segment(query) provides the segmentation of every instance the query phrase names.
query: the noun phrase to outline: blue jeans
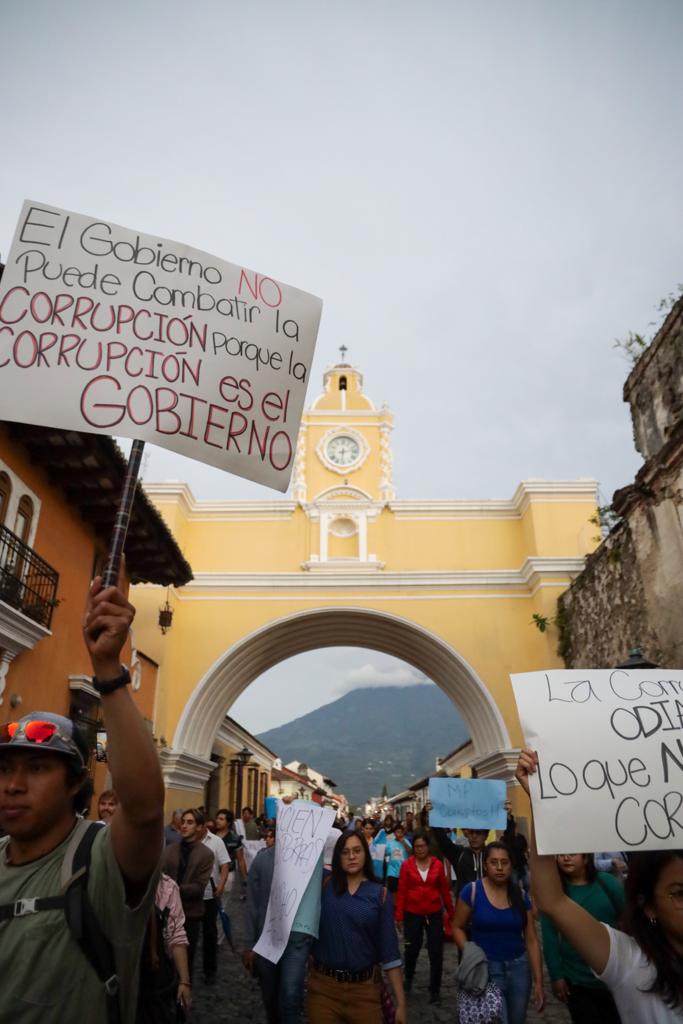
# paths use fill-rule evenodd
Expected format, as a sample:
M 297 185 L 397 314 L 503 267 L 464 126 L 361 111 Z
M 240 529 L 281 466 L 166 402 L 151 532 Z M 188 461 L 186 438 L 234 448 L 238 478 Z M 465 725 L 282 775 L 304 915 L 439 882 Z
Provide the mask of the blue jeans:
M 308 958 L 313 939 L 310 935 L 298 932 L 292 932 L 286 947 L 278 964 L 274 964 L 262 957 L 257 958 L 257 970 L 267 1017 L 270 1024 L 301 1024 L 303 1009 L 304 985 Z
M 532 981 L 529 963 L 525 953 L 522 957 L 507 961 L 489 961 L 489 977 L 498 987 L 503 995 L 503 1024 L 524 1024 L 531 992 Z

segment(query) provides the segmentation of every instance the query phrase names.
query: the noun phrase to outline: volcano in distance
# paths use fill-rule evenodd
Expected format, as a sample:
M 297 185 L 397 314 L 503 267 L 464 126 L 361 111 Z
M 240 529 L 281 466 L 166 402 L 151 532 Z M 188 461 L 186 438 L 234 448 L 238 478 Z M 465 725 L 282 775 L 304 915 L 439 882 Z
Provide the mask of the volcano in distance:
M 288 723 L 261 733 L 257 737 L 279 756 L 285 764 L 297 759 L 334 780 L 338 792 L 345 794 L 351 806 L 362 805 L 369 797 L 381 795 L 384 785 L 390 795 L 399 792 L 434 770 L 436 757 L 448 754 L 469 738 L 468 728 L 449 698 L 433 682 L 402 687 L 390 686 L 354 689 L 340 698 Z

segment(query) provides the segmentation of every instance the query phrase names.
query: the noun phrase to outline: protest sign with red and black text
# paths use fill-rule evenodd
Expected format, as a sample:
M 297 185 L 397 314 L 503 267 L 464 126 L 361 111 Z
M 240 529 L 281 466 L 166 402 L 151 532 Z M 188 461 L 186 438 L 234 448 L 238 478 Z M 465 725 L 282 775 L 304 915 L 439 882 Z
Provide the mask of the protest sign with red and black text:
M 0 286 L 0 386 L 3 419 L 139 438 L 285 492 L 293 465 L 299 427 L 322 308 L 320 299 L 268 277 L 184 245 L 36 202 L 25 201 Z

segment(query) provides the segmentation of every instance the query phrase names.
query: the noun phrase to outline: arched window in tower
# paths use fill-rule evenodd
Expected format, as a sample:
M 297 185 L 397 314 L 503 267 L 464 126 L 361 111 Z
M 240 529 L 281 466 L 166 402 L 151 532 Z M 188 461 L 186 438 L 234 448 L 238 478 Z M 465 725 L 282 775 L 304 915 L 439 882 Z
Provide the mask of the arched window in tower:
M 343 374 L 339 379 L 339 391 L 347 391 L 347 377 Z
M 23 543 L 28 546 L 34 512 L 34 508 L 32 500 L 26 495 L 22 495 L 18 507 L 14 532 Z
M 8 475 L 4 472 L 0 472 L 0 525 L 4 524 L 7 516 L 12 488 L 11 481 Z

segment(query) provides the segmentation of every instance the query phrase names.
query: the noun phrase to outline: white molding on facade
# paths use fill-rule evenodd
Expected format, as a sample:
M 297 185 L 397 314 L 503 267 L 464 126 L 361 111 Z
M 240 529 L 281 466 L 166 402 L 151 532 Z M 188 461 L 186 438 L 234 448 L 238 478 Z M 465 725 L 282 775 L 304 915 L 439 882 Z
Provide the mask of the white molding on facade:
M 384 568 L 384 563 L 377 561 L 375 555 L 368 555 L 366 559 L 342 558 L 329 559 L 325 561 L 312 559 L 302 564 L 302 569 L 309 573 L 318 574 L 325 579 L 325 586 L 329 587 L 332 576 L 336 574 L 337 582 L 336 586 L 343 585 L 355 585 L 355 583 L 341 582 L 353 574 L 354 580 L 357 574 L 365 579 L 368 574 L 375 574 Z M 317 582 L 309 585 L 318 586 Z
M 321 587 L 336 588 L 343 586 L 368 587 L 374 589 L 450 590 L 502 588 L 521 589 L 528 593 L 530 589 L 547 585 L 543 580 L 548 577 L 564 577 L 550 586 L 565 587 L 569 580 L 581 572 L 586 561 L 583 557 L 561 558 L 531 557 L 517 570 L 409 571 L 376 573 L 383 563 L 355 559 L 327 561 L 322 560 L 303 563 L 304 572 L 261 573 L 197 572 L 193 580 L 178 592 L 178 599 L 182 600 L 198 590 L 233 590 L 294 591 Z M 320 578 L 311 579 L 310 570 L 320 571 Z
M 162 762 L 167 764 L 166 777 L 184 778 L 195 763 L 198 769 L 206 765 L 217 733 L 230 706 L 252 681 L 278 663 L 297 654 L 327 646 L 350 646 L 367 648 L 390 654 L 416 667 L 443 689 L 459 710 L 468 726 L 475 753 L 511 749 L 511 744 L 504 718 L 493 697 L 472 666 L 453 648 L 437 634 L 408 620 L 384 611 L 340 606 L 312 609 L 286 615 L 255 630 L 235 643 L 216 660 L 196 685 L 185 706 L 176 727 L 172 751 L 162 751 Z M 182 756 L 190 759 L 186 769 Z M 177 771 L 174 756 L 180 765 Z
M 205 785 L 216 766 L 215 762 L 191 752 L 175 749 L 164 748 L 160 750 L 159 755 L 165 787 L 183 790 L 195 793 L 203 793 Z
M 598 482 L 591 478 L 579 478 L 575 480 L 547 480 L 531 478 L 520 482 L 512 498 L 512 502 L 519 510 L 520 514 L 524 513 L 530 503 L 571 503 L 594 502 L 597 506 L 598 500 Z
M 292 496 L 295 502 L 305 503 L 307 499 L 306 468 L 307 454 L 307 426 L 302 422 L 298 435 L 292 474 Z
M 16 518 L 20 500 L 25 496 L 29 498 L 34 508 L 29 535 L 24 542 L 29 548 L 33 549 L 42 505 L 41 499 L 10 466 L 0 459 L 0 472 L 4 472 L 10 480 L 11 490 L 9 501 L 5 513 L 4 524 L 15 533 L 16 531 Z
M 501 779 L 508 783 L 514 782 L 516 768 L 520 751 L 520 748 L 501 748 L 473 760 L 469 763 L 477 778 Z
M 380 425 L 380 469 L 381 473 L 380 486 L 380 492 L 383 500 L 387 501 L 394 500 L 396 496 L 393 484 L 393 455 L 390 442 L 390 435 L 393 428 L 393 424 L 389 422 L 385 422 Z
M 232 502 L 205 502 L 197 503 L 189 518 L 194 522 L 209 521 L 266 521 L 285 520 L 291 518 L 298 506 L 298 502 L 292 501 L 253 502 L 245 501 L 236 501 Z
M 0 654 L 0 704 L 3 704 L 3 697 L 6 686 L 7 675 L 11 664 L 15 656 L 11 651 L 3 650 Z
M 386 502 L 372 502 L 379 508 L 387 507 L 400 519 L 502 519 L 519 518 L 532 503 L 574 503 L 597 502 L 597 482 L 592 479 L 564 480 L 531 480 L 520 482 L 511 499 L 413 500 L 397 499 Z M 280 500 L 256 501 L 197 501 L 186 484 L 176 481 L 168 481 L 163 483 L 144 483 L 144 488 L 150 499 L 162 508 L 168 504 L 180 504 L 182 511 L 194 521 L 288 519 L 298 507 L 298 501 Z M 328 492 L 321 492 L 314 501 L 318 501 Z M 330 424 L 337 431 L 341 425 Z
M 221 593 L 189 595 L 182 599 L 193 602 L 245 601 L 264 602 L 300 602 L 306 604 L 312 601 L 320 603 L 342 600 L 350 602 L 376 602 L 383 604 L 390 602 L 433 601 L 516 600 L 530 601 L 536 591 L 520 593 L 514 592 L 500 593 L 485 591 L 457 593 L 453 592 L 439 593 L 434 592 L 398 594 L 384 593 L 380 590 L 356 594 L 346 592 L 325 594 L 315 593 L 312 587 L 310 591 L 302 591 L 297 594 L 234 593 L 230 594 Z M 565 584 L 558 583 L 550 585 L 556 590 L 564 588 Z M 311 563 L 312 568 L 317 567 L 318 563 Z M 335 567 L 333 562 L 330 567 Z
M 540 586 L 548 585 L 542 582 L 544 577 L 553 576 L 567 576 L 573 579 L 582 571 L 585 565 L 585 558 L 580 556 L 564 557 L 551 557 L 531 556 L 526 559 L 520 571 L 527 585 L 534 591 Z
M 92 677 L 78 674 L 68 675 L 69 686 L 69 690 L 73 692 L 82 692 L 98 701 L 101 701 L 101 696 L 92 684 Z
M 352 499 L 336 501 L 320 501 L 304 506 L 304 510 L 308 518 L 316 522 L 322 517 L 334 518 L 345 515 L 358 517 L 362 516 L 366 518 L 368 522 L 374 522 L 385 506 L 380 502 L 368 502 Z
M 528 480 L 520 483 L 511 499 L 413 500 L 398 499 L 388 502 L 388 508 L 400 519 L 480 519 L 484 518 L 505 519 L 514 519 L 522 516 L 531 503 L 574 503 L 597 502 L 597 482 L 593 479 L 560 481 Z
M 453 775 L 465 767 L 469 767 L 475 754 L 473 748 L 471 741 L 463 744 L 455 753 L 448 757 L 444 757 L 438 768 L 449 775 Z
M 33 648 L 42 639 L 51 635 L 51 631 L 11 606 L 0 600 L 0 671 L 0 703 L 2 705 L 4 692 L 6 688 L 9 669 L 15 657 L 25 651 Z
M 397 499 L 387 502 L 387 508 L 400 520 L 440 520 L 519 519 L 519 513 L 511 502 L 503 500 L 482 501 L 478 500 L 450 500 L 416 501 Z
M 15 656 L 34 647 L 41 639 L 52 635 L 49 629 L 41 625 L 11 606 L 0 600 L 0 647 L 11 652 Z
M 184 515 L 189 516 L 198 504 L 191 489 L 186 483 L 176 480 L 169 480 L 161 482 L 153 482 L 141 481 L 143 489 L 147 495 L 154 503 L 163 507 L 164 504 L 179 504 Z
M 169 481 L 161 483 L 142 483 L 147 496 L 162 510 L 169 505 L 180 505 L 183 514 L 193 521 L 250 521 L 277 520 L 288 519 L 297 510 L 298 502 L 287 500 L 268 500 L 264 501 L 242 500 L 200 501 L 196 499 L 188 486 L 182 482 Z
M 385 502 L 376 502 L 369 493 L 359 488 L 348 485 L 337 485 L 326 489 L 315 496 L 310 503 L 304 505 L 304 510 L 307 511 L 315 507 L 322 502 L 329 502 L 334 501 L 339 498 L 353 502 L 357 509 L 360 502 L 368 503 L 379 511 L 384 507 Z
M 329 533 L 338 538 L 346 538 L 356 536 L 359 532 L 359 516 L 355 513 L 347 511 L 340 511 L 330 518 L 329 525 Z M 341 525 L 346 523 L 351 523 L 351 530 Z
M 378 412 L 374 407 L 370 409 L 352 409 L 346 408 L 332 409 L 326 408 L 322 409 L 312 408 L 305 411 L 304 416 L 308 425 L 323 426 L 328 425 L 338 427 L 337 419 L 347 417 L 359 421 L 366 417 L 367 423 L 355 422 L 356 426 L 378 427 Z M 324 422 L 326 417 L 330 417 L 328 423 Z
M 348 376 L 353 375 L 357 378 L 360 392 L 362 393 L 364 380 L 363 373 L 361 370 L 351 364 L 343 363 L 334 363 L 328 365 L 323 374 L 323 385 L 327 394 L 328 386 L 334 374 L 338 373 L 343 376 Z
M 216 737 L 216 742 L 220 742 L 237 751 L 245 746 L 252 751 L 252 759 L 259 767 L 269 771 L 273 768 L 277 759 L 273 752 L 258 741 L 255 737 L 232 720 L 226 718 L 219 727 Z

